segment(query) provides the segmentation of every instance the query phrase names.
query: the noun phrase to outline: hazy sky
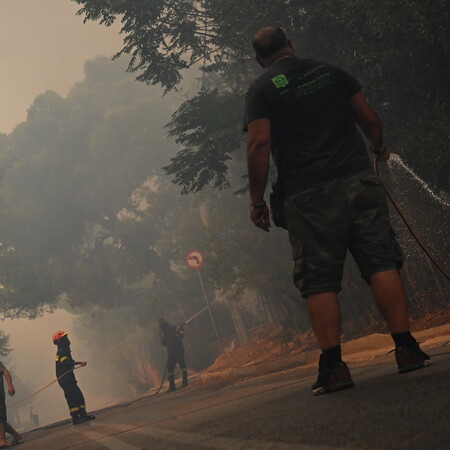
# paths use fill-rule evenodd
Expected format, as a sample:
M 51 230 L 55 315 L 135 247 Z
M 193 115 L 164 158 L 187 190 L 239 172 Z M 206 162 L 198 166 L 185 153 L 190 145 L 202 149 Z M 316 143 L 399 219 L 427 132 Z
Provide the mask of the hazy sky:
M 26 119 L 26 111 L 36 96 L 48 90 L 53 90 L 65 97 L 72 84 L 83 79 L 83 65 L 85 61 L 99 55 L 111 56 L 121 48 L 122 39 L 118 34 L 120 24 L 111 28 L 107 28 L 96 23 L 83 24 L 82 17 L 74 15 L 80 6 L 70 0 L 0 0 L 0 133 L 9 133 L 19 123 Z

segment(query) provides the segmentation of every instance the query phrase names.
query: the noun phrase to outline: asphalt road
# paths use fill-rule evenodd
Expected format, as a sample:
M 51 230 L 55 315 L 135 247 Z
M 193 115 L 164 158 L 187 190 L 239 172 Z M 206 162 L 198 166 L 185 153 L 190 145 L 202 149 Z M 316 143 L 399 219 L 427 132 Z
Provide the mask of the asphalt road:
M 20 445 L 21 450 L 32 449 L 51 450 L 74 449 L 92 450 L 181 449 L 315 449 L 450 449 L 450 347 L 444 346 L 431 351 L 433 366 L 398 376 L 392 354 L 378 359 L 373 363 L 350 366 L 356 388 L 316 397 L 311 394 L 310 387 L 315 377 L 315 369 L 305 367 L 242 382 L 214 391 L 188 389 L 133 401 L 114 408 L 97 412 L 97 420 L 77 426 L 67 424 L 48 429 L 40 429 L 25 434 L 25 443 Z

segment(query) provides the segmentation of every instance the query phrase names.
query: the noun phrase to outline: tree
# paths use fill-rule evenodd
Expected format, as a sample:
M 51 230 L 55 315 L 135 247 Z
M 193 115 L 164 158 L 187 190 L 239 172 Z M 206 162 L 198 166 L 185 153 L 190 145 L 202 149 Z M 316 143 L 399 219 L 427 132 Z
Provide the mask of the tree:
M 123 64 L 110 62 L 104 57 L 86 64 L 86 80 L 76 85 L 66 100 L 51 91 L 40 95 L 30 108 L 27 120 L 1 141 L 2 176 L 0 182 L 1 222 L 0 226 L 1 238 L 0 256 L 1 312 L 10 316 L 22 315 L 33 316 L 56 304 L 61 295 L 70 293 L 75 303 L 96 302 L 114 303 L 120 295 L 120 285 L 113 270 L 107 277 L 107 268 L 110 263 L 98 249 L 113 231 L 120 211 L 132 204 L 131 193 L 150 177 L 161 173 L 160 168 L 175 151 L 174 143 L 164 138 L 161 131 L 169 116 L 169 96 L 163 104 L 158 95 L 137 84 L 125 73 Z
M 215 87 L 227 98 L 229 91 L 241 99 L 247 85 L 256 72 L 249 45 L 250 38 L 259 27 L 272 23 L 283 24 L 302 56 L 313 56 L 339 65 L 349 70 L 363 80 L 366 93 L 386 124 L 386 137 L 397 152 L 403 155 L 439 190 L 449 190 L 450 159 L 445 149 L 449 130 L 445 112 L 448 108 L 448 68 L 441 62 L 448 59 L 450 47 L 445 33 L 450 13 L 444 0 L 410 1 L 394 4 L 386 0 L 375 3 L 368 1 L 266 1 L 258 0 L 245 4 L 245 14 L 242 13 L 242 2 L 209 0 L 193 2 L 160 0 L 156 2 L 89 0 L 73 0 L 83 6 L 78 12 L 86 20 L 97 20 L 108 26 L 120 17 L 123 24 L 124 48 L 117 54 L 128 53 L 133 55 L 128 69 L 139 73 L 138 80 L 151 84 L 159 83 L 166 89 L 175 88 L 185 70 L 201 59 L 203 72 L 217 73 L 220 77 Z M 186 116 L 200 117 L 205 98 L 217 107 L 209 120 L 219 126 L 223 112 L 217 93 L 200 90 L 197 99 L 190 99 L 171 121 L 172 133 L 182 132 L 177 136 L 182 140 L 186 133 L 201 137 L 202 148 L 187 145 L 166 169 L 185 192 L 196 191 L 210 181 L 218 187 L 226 186 L 226 169 L 223 165 L 237 148 L 234 140 L 217 151 L 204 152 L 209 139 L 218 137 L 207 134 L 200 124 L 191 123 L 191 129 L 181 123 Z M 227 129 L 240 130 L 240 120 L 227 121 Z M 237 97 L 233 104 L 239 104 Z
M 4 333 L 4 332 L 0 330 L 0 356 L 5 357 L 9 355 L 12 350 L 9 346 L 9 336 Z
M 171 164 L 164 168 L 167 173 L 174 175 L 174 183 L 183 186 L 182 193 L 197 192 L 211 183 L 218 188 L 231 187 L 226 177 L 228 168 L 226 163 L 231 159 L 229 154 L 242 147 L 242 136 L 236 132 L 234 125 L 238 122 L 242 105 L 242 99 L 230 92 L 220 93 L 216 88 L 210 91 L 203 89 L 194 97 L 184 102 L 173 116 L 168 125 L 170 136 L 176 137 L 176 142 L 184 148 L 173 158 Z

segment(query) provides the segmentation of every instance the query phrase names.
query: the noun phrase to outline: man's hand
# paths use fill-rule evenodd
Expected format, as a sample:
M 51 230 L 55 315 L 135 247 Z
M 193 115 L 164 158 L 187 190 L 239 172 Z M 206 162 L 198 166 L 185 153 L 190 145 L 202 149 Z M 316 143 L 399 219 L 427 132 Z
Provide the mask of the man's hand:
M 9 385 L 11 386 L 8 386 L 8 392 L 10 396 L 14 396 L 15 394 L 15 389 L 13 385 Z
M 376 151 L 373 151 L 375 157 L 377 161 L 381 162 L 385 162 L 389 159 L 391 152 L 390 148 L 385 145 L 383 145 L 382 148 Z
M 256 208 L 254 206 L 250 206 L 250 218 L 253 223 L 258 227 L 262 229 L 267 232 L 269 232 L 271 226 L 269 210 L 268 205 L 263 205 L 265 206 Z
M 83 361 L 80 361 L 80 366 L 83 367 L 87 365 L 87 362 Z

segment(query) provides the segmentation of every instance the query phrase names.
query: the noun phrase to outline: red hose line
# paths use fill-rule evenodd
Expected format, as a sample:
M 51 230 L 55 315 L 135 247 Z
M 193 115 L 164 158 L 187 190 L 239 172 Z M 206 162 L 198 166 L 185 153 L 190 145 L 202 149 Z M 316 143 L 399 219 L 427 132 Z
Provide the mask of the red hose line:
M 435 258 L 426 247 L 421 240 L 415 231 L 408 222 L 404 215 L 395 201 L 392 195 L 383 182 L 383 186 L 387 196 L 401 218 L 413 237 L 424 252 L 435 266 L 442 274 L 447 280 L 450 280 L 450 277 Z M 374 161 L 374 169 L 376 174 L 379 175 L 378 166 L 378 161 L 376 158 Z

